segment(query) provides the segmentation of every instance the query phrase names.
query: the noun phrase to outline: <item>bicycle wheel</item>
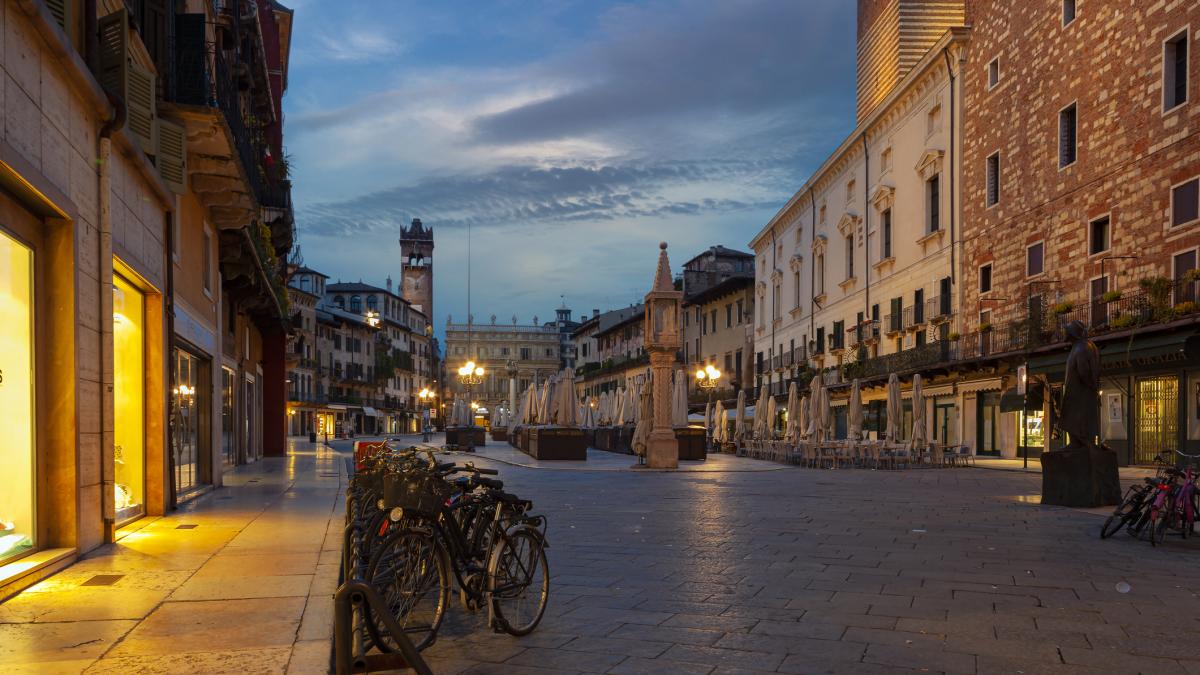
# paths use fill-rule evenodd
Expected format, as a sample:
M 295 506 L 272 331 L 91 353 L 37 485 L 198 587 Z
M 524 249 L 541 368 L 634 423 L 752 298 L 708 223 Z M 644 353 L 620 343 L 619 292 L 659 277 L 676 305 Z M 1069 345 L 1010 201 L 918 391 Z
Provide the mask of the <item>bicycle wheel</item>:
M 535 629 L 543 616 L 548 600 L 550 576 L 541 534 L 531 529 L 519 529 L 507 537 L 500 538 L 492 555 L 493 559 L 489 567 L 489 578 L 491 598 L 495 619 L 499 628 L 513 636 L 527 635 Z
M 416 649 L 421 650 L 433 644 L 442 621 L 449 598 L 450 580 L 446 557 L 439 542 L 432 532 L 423 529 L 409 528 L 393 532 L 376 550 L 368 567 L 366 580 L 377 592 Z M 383 652 L 397 651 L 398 647 L 382 618 L 368 612 L 366 626 L 373 642 Z

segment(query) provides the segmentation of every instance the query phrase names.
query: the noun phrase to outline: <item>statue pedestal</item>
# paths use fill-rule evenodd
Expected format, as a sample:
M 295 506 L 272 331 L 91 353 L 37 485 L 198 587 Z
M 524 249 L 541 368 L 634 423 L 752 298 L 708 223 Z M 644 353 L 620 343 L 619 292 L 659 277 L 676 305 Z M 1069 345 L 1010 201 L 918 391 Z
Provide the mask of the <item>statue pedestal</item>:
M 1043 483 L 1042 492 L 1042 504 L 1087 508 L 1120 504 L 1122 494 L 1117 466 L 1116 453 L 1106 447 L 1093 448 L 1073 448 L 1041 454 Z
M 650 433 L 647 445 L 646 464 L 647 468 L 664 469 L 674 469 L 678 467 L 678 443 L 672 428 L 655 430 Z

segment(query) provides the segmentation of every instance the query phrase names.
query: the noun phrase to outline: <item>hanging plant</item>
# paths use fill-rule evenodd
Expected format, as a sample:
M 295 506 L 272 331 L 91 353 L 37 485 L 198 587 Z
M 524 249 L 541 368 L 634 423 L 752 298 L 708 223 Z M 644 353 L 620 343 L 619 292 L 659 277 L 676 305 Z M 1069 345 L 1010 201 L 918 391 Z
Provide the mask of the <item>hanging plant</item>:
M 992 324 L 989 322 L 983 322 L 979 327 L 979 333 L 990 333 L 993 328 Z
M 949 340 L 954 342 L 958 341 L 961 337 L 960 333 L 955 331 L 949 333 L 947 337 Z
M 1101 301 L 1106 303 L 1110 303 L 1120 299 L 1122 296 L 1122 292 L 1118 290 L 1112 290 L 1106 292 L 1101 295 Z

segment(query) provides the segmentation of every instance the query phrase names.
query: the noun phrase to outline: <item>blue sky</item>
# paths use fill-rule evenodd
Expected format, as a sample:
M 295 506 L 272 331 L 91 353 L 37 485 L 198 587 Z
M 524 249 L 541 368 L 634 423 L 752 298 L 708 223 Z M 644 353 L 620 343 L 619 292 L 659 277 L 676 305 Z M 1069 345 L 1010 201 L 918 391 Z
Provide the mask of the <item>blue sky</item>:
M 854 3 L 849 0 L 742 0 L 618 2 L 555 0 L 432 3 L 403 0 L 304 0 L 297 2 L 284 136 L 293 167 L 299 239 L 306 263 L 337 279 L 383 284 L 388 275 L 399 279 L 398 226 L 418 216 L 435 231 L 434 323 L 440 333 L 448 314 L 466 318 L 466 224 L 472 224 L 472 306 L 476 317 L 550 318 L 562 295 L 575 314 L 624 306 L 641 299 L 651 284 L 658 241 L 667 240 L 674 267 L 713 244 L 742 248 L 854 126 Z

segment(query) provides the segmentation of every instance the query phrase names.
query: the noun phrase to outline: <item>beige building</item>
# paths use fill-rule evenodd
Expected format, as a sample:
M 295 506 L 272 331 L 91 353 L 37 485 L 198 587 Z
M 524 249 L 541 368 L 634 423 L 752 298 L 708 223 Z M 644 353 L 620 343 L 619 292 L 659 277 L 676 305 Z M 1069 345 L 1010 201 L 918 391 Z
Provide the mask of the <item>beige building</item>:
M 955 310 L 952 267 L 955 195 L 953 139 L 960 124 L 961 93 L 949 77 L 964 52 L 965 30 L 949 31 L 864 118 L 862 122 L 750 243 L 756 253 L 755 366 L 757 381 L 779 396 L 793 379 L 805 387 L 813 371 L 824 371 L 827 382 L 834 384 L 859 374 L 849 365 L 922 347 L 951 335 Z
M 541 384 L 561 369 L 561 346 L 559 329 L 555 323 L 539 323 L 536 315 L 530 325 L 519 324 L 516 316 L 512 317 L 510 324 L 499 324 L 493 314 L 488 324 L 454 323 L 449 317 L 446 326 L 445 361 L 447 398 L 465 395 L 466 389 L 456 377 L 457 370 L 470 359 L 485 368 L 484 381 L 471 389 L 472 400 L 489 410 L 507 401 L 509 394 L 509 367 L 514 368 L 518 393 L 526 390 L 531 383 Z
M 260 152 L 239 153 L 235 129 L 244 129 L 244 109 L 262 113 L 265 147 L 281 148 L 282 117 L 275 114 L 283 88 L 291 11 L 266 2 L 255 29 L 263 39 L 236 43 L 217 33 L 234 22 L 205 3 L 178 7 L 182 14 L 149 12 L 143 5 L 71 1 L 51 3 L 7 1 L 2 9 L 4 127 L 0 132 L 0 304 L 6 312 L 0 336 L 0 464 L 5 467 L 6 489 L 0 492 L 0 598 L 26 587 L 114 537 L 118 529 L 144 516 L 158 515 L 220 483 L 226 457 L 233 463 L 254 460 L 283 435 L 282 344 L 276 361 L 264 356 L 263 340 L 283 340 L 282 280 L 274 258 L 292 246 L 291 205 L 285 179 L 260 176 Z M 263 66 L 238 88 L 189 90 L 187 85 L 213 84 L 218 65 L 253 61 Z M 215 47 L 185 71 L 178 68 L 187 40 L 161 41 L 168 21 Z M 254 382 L 224 387 L 222 365 Z M 193 123 L 222 131 L 202 141 Z M 272 409 L 271 375 L 276 371 L 279 408 Z M 220 174 L 230 177 L 217 191 L 208 177 Z M 101 35 L 98 47 L 83 38 L 92 32 Z M 223 454 L 227 431 L 234 454 Z
M 755 255 L 719 246 L 713 246 L 684 263 L 682 272 L 683 300 L 683 339 L 682 358 L 690 374 L 704 365 L 712 365 L 723 373 L 714 396 L 730 398 L 741 388 L 754 385 L 747 379 L 753 346 L 752 322 Z M 692 391 L 692 397 L 707 399 L 709 392 Z
M 594 358 L 590 358 L 576 369 L 576 387 L 579 397 L 597 396 L 604 392 L 645 382 L 649 375 L 649 356 L 645 349 L 644 342 L 645 307 L 640 304 L 597 315 L 577 328 L 574 334 L 581 347 L 594 345 Z

